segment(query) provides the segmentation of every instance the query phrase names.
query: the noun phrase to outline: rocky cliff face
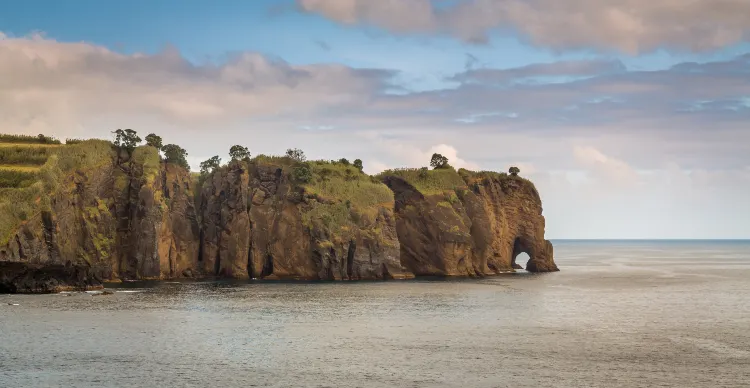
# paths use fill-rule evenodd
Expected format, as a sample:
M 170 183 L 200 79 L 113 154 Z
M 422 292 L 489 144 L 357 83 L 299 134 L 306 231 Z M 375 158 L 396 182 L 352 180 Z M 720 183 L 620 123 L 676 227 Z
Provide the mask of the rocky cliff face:
M 0 249 L 0 292 L 49 292 L 98 288 L 105 281 L 199 277 L 318 280 L 403 279 L 415 276 L 482 276 L 521 269 L 515 258 L 523 251 L 530 257 L 525 269 L 534 272 L 558 271 L 552 257 L 552 245 L 544 239 L 544 220 L 539 196 L 531 182 L 507 176 L 464 175 L 461 186 L 439 193 L 422 191 L 398 175 L 381 177 L 387 187 L 350 167 L 324 163 L 313 165 L 314 177 L 302 184 L 294 176 L 295 164 L 233 161 L 196 183 L 185 169 L 160 162 L 155 149 L 141 147 L 128 158 L 114 156 L 91 169 L 79 170 L 61 177 L 59 186 L 38 213 L 23 221 Z
M 49 207 L 21 224 L 5 246 L 0 247 L 0 288 L 10 292 L 50 292 L 68 289 L 88 289 L 101 287 L 101 281 L 127 279 L 160 279 L 191 275 L 198 252 L 198 225 L 192 198 L 189 173 L 183 169 L 158 162 L 157 152 L 145 149 L 134 154 L 133 160 L 106 161 L 93 170 L 76 172 L 64 178 L 51 198 Z
M 454 187 L 453 192 L 425 195 L 405 179 L 398 176 L 386 176 L 383 181 L 395 192 L 398 236 L 401 244 L 401 262 L 417 276 L 481 276 L 511 271 L 522 268 L 515 260 L 520 253 L 527 253 L 530 258 L 525 268 L 532 272 L 549 272 L 558 270 L 553 260 L 552 244 L 544 238 L 545 222 L 539 195 L 531 183 L 522 179 L 497 175 L 482 177 L 465 176 L 466 187 Z
M 400 265 L 397 238 L 395 231 L 395 219 L 388 205 L 378 207 L 374 218 L 368 221 L 350 222 L 350 212 L 341 201 L 308 195 L 303 187 L 293 184 L 288 167 L 282 165 L 236 162 L 213 173 L 203 185 L 200 202 L 202 211 L 201 261 L 203 270 L 214 275 L 243 278 L 325 280 L 410 278 Z M 343 218 L 349 222 L 340 229 L 330 230 L 309 216 L 319 207 L 329 207 L 332 213 L 344 210 Z

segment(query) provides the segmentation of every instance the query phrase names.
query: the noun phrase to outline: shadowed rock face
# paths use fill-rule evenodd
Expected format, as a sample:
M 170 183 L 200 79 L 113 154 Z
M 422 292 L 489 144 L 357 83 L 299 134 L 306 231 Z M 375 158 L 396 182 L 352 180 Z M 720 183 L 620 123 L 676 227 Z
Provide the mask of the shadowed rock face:
M 544 238 L 545 219 L 542 215 L 541 199 L 533 185 L 519 178 L 485 179 L 480 183 L 470 184 L 467 189 L 456 189 L 456 200 L 446 201 L 443 195 L 426 196 L 402 178 L 395 176 L 384 177 L 384 183 L 393 190 L 396 200 L 397 229 L 401 248 L 401 259 L 404 266 L 418 276 L 480 276 L 513 271 L 522 267 L 514 262 L 516 258 L 523 251 L 531 257 L 525 269 L 532 272 L 549 272 L 558 270 L 553 260 L 552 244 Z
M 321 200 L 307 196 L 302 189 L 293 185 L 281 166 L 246 164 L 232 161 L 229 166 L 218 170 L 204 183 L 200 201 L 202 210 L 203 228 L 201 262 L 206 273 L 237 278 L 324 280 L 386 279 L 411 277 L 400 265 L 394 217 L 391 210 L 385 207 L 381 208 L 373 223 L 350 230 L 345 240 L 315 225 L 305 225 L 303 214 L 319 204 Z
M 87 174 L 77 173 L 66 178 L 51 201 L 51 209 L 42 212 L 23 223 L 5 246 L 0 247 L 0 288 L 22 292 L 50 292 L 61 289 L 87 289 L 101 285 L 101 281 L 125 279 L 162 279 L 194 275 L 198 256 L 198 238 L 199 230 L 191 192 L 189 172 L 179 167 L 160 163 L 144 174 L 144 167 L 136 163 L 111 163 Z
M 522 268 L 514 259 L 524 251 L 530 258 L 525 269 L 534 272 L 557 271 L 551 244 L 544 239 L 544 222 L 540 198 L 533 185 L 524 180 L 509 178 L 472 182 L 450 199 L 437 195 L 426 196 L 400 177 L 384 177 L 384 182 L 394 193 L 395 201 L 370 208 L 367 217 L 350 218 L 344 228 L 333 229 L 315 221 L 314 209 L 342 208 L 343 202 L 320 198 L 293 183 L 287 167 L 268 164 L 233 162 L 209 175 L 198 189 L 187 170 L 173 165 L 119 160 L 87 173 L 77 172 L 66 177 L 51 199 L 49 208 L 23 222 L 0 250 L 0 292 L 52 292 L 71 289 L 84 290 L 99 287 L 103 281 L 208 277 L 321 280 L 402 279 L 418 276 L 484 276 Z

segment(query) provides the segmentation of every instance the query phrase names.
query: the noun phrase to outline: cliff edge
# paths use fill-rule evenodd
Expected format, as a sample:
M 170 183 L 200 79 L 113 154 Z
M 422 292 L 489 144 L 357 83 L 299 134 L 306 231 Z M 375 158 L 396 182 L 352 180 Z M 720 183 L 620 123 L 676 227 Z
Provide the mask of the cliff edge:
M 490 172 L 474 172 L 447 168 L 442 170 L 410 169 L 387 171 L 381 175 L 381 180 L 394 192 L 396 201 L 395 208 L 402 263 L 417 276 L 480 276 L 509 272 L 523 268 L 516 260 L 519 254 L 526 253 L 530 258 L 525 267 L 529 272 L 546 272 L 559 271 L 553 260 L 553 245 L 544 238 L 545 220 L 542 214 L 541 199 L 533 183 L 520 177 Z
M 100 288 L 103 282 L 124 280 L 223 277 L 244 279 L 339 280 L 407 279 L 416 276 L 486 276 L 524 268 L 515 260 L 522 251 L 531 258 L 525 265 L 528 272 L 557 272 L 551 243 L 545 239 L 541 200 L 533 184 L 523 178 L 498 173 L 448 169 L 413 169 L 388 171 L 375 178 L 361 172 L 361 168 L 342 161 L 309 161 L 264 156 L 235 160 L 206 174 L 192 174 L 181 166 L 164 162 L 157 148 L 144 145 L 126 153 L 106 141 L 94 140 L 58 147 L 40 168 L 36 181 L 13 188 L 0 188 L 0 292 L 51 292 Z

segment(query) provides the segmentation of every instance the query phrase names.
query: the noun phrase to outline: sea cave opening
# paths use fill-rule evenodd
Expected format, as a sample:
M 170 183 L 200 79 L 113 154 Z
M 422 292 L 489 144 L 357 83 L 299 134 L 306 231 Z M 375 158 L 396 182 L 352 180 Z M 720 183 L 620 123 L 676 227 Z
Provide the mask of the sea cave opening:
M 513 251 L 511 264 L 514 269 L 524 269 L 528 268 L 528 263 L 532 260 L 528 252 L 529 251 L 527 245 L 519 238 L 515 238 L 513 246 Z M 518 263 L 525 263 L 527 264 L 525 266 Z

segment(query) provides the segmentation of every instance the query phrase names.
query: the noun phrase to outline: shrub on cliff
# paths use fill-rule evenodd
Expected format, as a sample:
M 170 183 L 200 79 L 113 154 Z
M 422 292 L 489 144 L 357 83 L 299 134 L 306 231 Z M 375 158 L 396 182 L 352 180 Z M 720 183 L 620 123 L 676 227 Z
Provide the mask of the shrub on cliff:
M 304 162 L 306 161 L 306 157 L 303 151 L 299 149 L 295 148 L 293 149 L 287 149 L 285 156 L 297 162 Z
M 304 184 L 309 183 L 312 179 L 312 172 L 309 166 L 305 164 L 303 165 L 297 166 L 292 169 L 292 177 L 294 180 L 296 182 Z
M 514 166 L 509 168 L 509 172 L 511 176 L 518 176 L 519 172 L 520 174 L 520 169 L 517 167 Z
M 249 161 L 251 155 L 247 147 L 239 145 L 235 145 L 230 148 L 229 153 L 231 160 L 240 160 Z
M 162 151 L 164 154 L 164 158 L 165 162 L 175 164 L 180 166 L 188 170 L 190 167 L 186 159 L 188 153 L 184 149 L 177 145 L 173 144 L 168 144 L 162 147 Z
M 133 151 L 142 140 L 137 134 L 137 132 L 131 129 L 118 129 L 112 132 L 115 134 L 115 139 L 114 144 L 118 149 L 126 150 L 130 155 Z
M 146 181 L 146 185 L 152 185 L 159 175 L 160 165 L 161 160 L 159 150 L 151 146 L 139 146 L 133 152 L 131 162 L 141 166 L 143 173 L 143 177 Z
M 218 156 L 214 156 L 200 163 L 200 170 L 201 174 L 207 174 L 212 172 L 217 169 L 221 166 L 221 158 Z
M 360 172 L 363 171 L 363 163 L 361 159 L 355 159 L 353 163 L 353 166 L 359 170 Z
M 163 146 L 162 138 L 159 136 L 155 134 L 151 133 L 145 137 L 146 145 L 156 148 L 157 150 L 161 150 Z

